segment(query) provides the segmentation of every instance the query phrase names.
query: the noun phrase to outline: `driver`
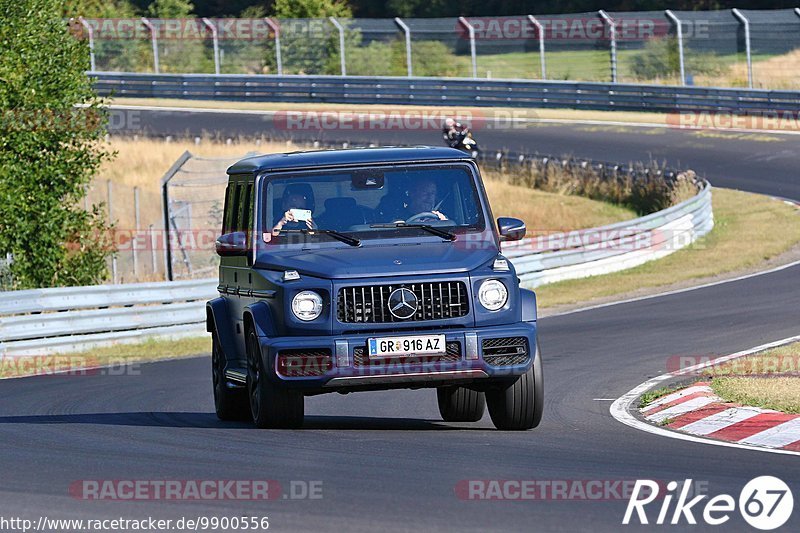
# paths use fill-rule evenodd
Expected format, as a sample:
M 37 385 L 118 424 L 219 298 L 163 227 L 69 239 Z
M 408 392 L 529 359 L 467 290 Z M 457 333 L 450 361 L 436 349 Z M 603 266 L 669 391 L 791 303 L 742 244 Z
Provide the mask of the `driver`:
M 436 217 L 439 220 L 448 220 L 447 216 L 438 210 L 437 201 L 437 187 L 435 181 L 428 179 L 422 179 L 412 183 L 406 193 L 402 208 L 398 212 L 397 218 L 407 221 L 411 218 L 417 215 L 427 213 L 430 215 L 419 220 Z

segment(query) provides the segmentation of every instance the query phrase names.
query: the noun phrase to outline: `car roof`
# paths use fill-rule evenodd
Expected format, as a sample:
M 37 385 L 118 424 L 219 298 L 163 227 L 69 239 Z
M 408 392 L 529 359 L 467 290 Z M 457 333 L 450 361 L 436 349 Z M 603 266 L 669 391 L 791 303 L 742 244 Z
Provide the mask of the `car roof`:
M 228 174 L 256 173 L 263 171 L 270 171 L 365 164 L 428 162 L 432 161 L 453 160 L 470 160 L 469 154 L 452 148 L 421 146 L 414 147 L 382 147 L 301 151 L 253 156 L 241 160 L 227 169 Z

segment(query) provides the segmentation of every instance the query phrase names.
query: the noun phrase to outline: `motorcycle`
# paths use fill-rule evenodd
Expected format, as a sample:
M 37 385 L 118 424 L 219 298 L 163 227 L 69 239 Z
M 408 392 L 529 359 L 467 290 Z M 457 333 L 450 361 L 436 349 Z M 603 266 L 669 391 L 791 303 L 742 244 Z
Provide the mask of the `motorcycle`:
M 473 159 L 477 159 L 479 155 L 480 151 L 477 141 L 473 138 L 470 129 L 465 128 L 457 134 L 457 138 L 451 141 L 448 141 L 448 145 L 465 152 L 470 155 Z

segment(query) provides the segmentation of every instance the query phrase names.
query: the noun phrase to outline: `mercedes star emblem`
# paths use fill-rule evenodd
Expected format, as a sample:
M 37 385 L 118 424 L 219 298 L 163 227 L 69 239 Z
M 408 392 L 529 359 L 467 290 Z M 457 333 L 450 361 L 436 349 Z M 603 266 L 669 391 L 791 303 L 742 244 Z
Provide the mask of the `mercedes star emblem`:
M 388 302 L 389 311 L 396 318 L 403 320 L 413 317 L 417 310 L 418 306 L 418 302 L 417 298 L 413 292 L 406 288 L 400 288 L 395 290 L 389 295 Z

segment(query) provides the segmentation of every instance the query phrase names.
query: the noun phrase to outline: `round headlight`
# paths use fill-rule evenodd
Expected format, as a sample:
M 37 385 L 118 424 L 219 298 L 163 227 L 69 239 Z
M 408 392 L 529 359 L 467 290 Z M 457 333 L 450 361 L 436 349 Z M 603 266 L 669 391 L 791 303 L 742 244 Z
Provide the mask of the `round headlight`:
M 478 293 L 478 298 L 481 304 L 487 309 L 491 311 L 495 311 L 498 310 L 504 306 L 508 297 L 508 292 L 506 286 L 499 280 L 490 279 L 483 282 L 480 286 Z
M 292 310 L 294 315 L 299 319 L 305 321 L 315 320 L 322 312 L 322 299 L 320 295 L 312 291 L 302 291 L 295 296 L 292 301 Z

